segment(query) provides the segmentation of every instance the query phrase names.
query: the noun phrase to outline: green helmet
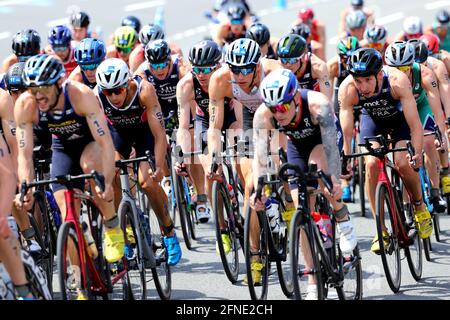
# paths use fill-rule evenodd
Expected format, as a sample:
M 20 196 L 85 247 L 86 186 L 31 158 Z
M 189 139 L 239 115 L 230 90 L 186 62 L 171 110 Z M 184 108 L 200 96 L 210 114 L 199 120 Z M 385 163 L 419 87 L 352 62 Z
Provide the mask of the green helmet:
M 360 48 L 359 42 L 357 38 L 353 36 L 349 36 L 351 37 L 344 38 L 339 41 L 337 45 L 337 51 L 338 55 L 342 58 L 347 58 L 356 50 Z

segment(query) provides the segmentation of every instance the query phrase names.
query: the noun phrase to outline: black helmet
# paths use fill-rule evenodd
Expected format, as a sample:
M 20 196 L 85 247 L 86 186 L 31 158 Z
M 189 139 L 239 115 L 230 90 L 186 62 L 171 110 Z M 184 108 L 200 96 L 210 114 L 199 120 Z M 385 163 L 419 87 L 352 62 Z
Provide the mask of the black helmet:
M 372 48 L 361 48 L 353 52 L 348 61 L 348 71 L 354 76 L 367 77 L 372 75 L 376 75 L 382 69 L 383 61 L 381 55 L 378 51 Z
M 289 34 L 279 40 L 277 47 L 277 53 L 278 57 L 283 58 L 296 58 L 301 56 L 305 53 L 307 48 L 306 46 L 306 42 L 304 38 L 298 35 L 294 34 Z
M 407 42 L 411 43 L 414 47 L 415 51 L 415 62 L 420 63 L 424 63 L 427 59 L 429 55 L 428 48 L 426 44 L 422 41 L 418 39 L 412 39 Z
M 20 57 L 23 56 L 27 57 L 35 55 L 39 53 L 40 49 L 41 39 L 37 31 L 30 29 L 26 29 L 17 33 L 13 38 L 12 45 L 12 49 L 16 56 Z
M 145 50 L 145 54 L 146 60 L 150 63 L 161 63 L 166 61 L 170 58 L 171 54 L 171 51 L 168 44 L 165 40 L 161 39 L 150 42 L 146 45 Z
M 364 1 L 362 0 L 351 0 L 351 4 L 352 6 L 361 7 L 364 5 Z
M 246 15 L 246 13 L 245 9 L 241 6 L 230 6 L 227 11 L 227 14 L 230 20 L 230 21 L 235 20 L 239 21 L 243 21 Z
M 214 41 L 208 40 L 203 40 L 192 47 L 189 52 L 189 60 L 192 65 L 201 67 L 214 66 L 220 61 L 222 54 L 221 50 L 218 45 Z
M 70 17 L 70 24 L 75 28 L 86 28 L 88 27 L 90 23 L 90 19 L 87 13 L 83 12 L 79 11 L 81 12 L 74 12 Z
M 292 28 L 290 33 L 295 34 L 296 34 L 302 37 L 306 40 L 310 37 L 311 33 L 311 29 L 310 28 L 307 24 L 303 23 L 300 23 Z
M 436 17 L 437 21 L 441 24 L 448 24 L 450 21 L 450 16 L 448 12 L 449 11 L 444 10 L 440 10 L 436 15 Z
M 9 68 L 6 74 L 5 75 L 5 85 L 8 91 L 17 91 L 25 88 L 22 78 L 22 74 L 25 66 L 25 62 L 19 62 L 9 67 Z
M 128 16 L 124 18 L 123 17 L 121 25 L 124 26 L 128 26 L 134 28 L 137 34 L 140 32 L 141 27 L 141 23 L 139 19 L 137 17 L 133 16 Z
M 268 27 L 263 24 L 259 23 L 255 23 L 250 26 L 250 27 L 246 32 L 245 37 L 253 40 L 257 42 L 259 46 L 261 46 L 267 43 L 270 39 L 270 32 L 268 28 Z

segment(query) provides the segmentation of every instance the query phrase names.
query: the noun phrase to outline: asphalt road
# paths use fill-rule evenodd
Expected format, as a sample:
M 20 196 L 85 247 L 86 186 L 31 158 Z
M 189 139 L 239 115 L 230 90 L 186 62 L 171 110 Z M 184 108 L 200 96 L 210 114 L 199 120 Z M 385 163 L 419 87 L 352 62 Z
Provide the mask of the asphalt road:
M 80 8 L 90 14 L 93 29 L 101 30 L 104 39 L 119 25 L 122 17 L 129 14 L 137 15 L 144 24 L 152 22 L 156 9 L 162 5 L 165 10 L 166 33 L 171 40 L 176 41 L 186 53 L 188 47 L 208 34 L 208 22 L 203 16 L 203 12 L 211 8 L 213 0 L 184 1 L 178 0 L 154 1 L 135 0 L 131 1 L 117 0 L 102 1 L 98 0 L 8 0 L 0 2 L 0 57 L 4 59 L 10 52 L 11 35 L 23 28 L 32 27 L 40 32 L 44 44 L 49 25 L 63 22 L 73 9 Z M 370 253 L 370 244 L 375 231 L 375 225 L 372 217 L 360 218 L 359 205 L 349 204 L 350 211 L 354 212 L 353 219 L 361 249 L 364 278 L 364 298 L 381 300 L 394 299 L 408 300 L 419 299 L 450 299 L 450 216 L 441 217 L 442 242 L 438 244 L 433 242 L 432 262 L 424 262 L 423 279 L 418 283 L 414 281 L 410 274 L 405 260 L 402 261 L 402 286 L 399 294 L 392 294 L 385 279 L 380 257 Z M 183 258 L 179 265 L 174 268 L 172 277 L 173 299 L 249 299 L 248 289 L 242 282 L 244 271 L 243 257 L 241 254 L 241 275 L 237 284 L 231 285 L 226 278 L 218 255 L 215 250 L 214 224 L 211 220 L 208 224 L 198 226 L 199 241 L 195 242 L 193 250 L 188 251 L 182 242 Z M 337 35 L 338 13 L 348 4 L 348 0 L 333 1 L 329 0 L 288 1 L 288 9 L 283 11 L 273 9 L 271 0 L 250 1 L 251 5 L 261 18 L 262 22 L 268 25 L 275 37 L 283 36 L 289 30 L 299 8 L 306 4 L 313 7 L 319 19 L 326 22 L 328 39 L 327 54 L 329 58 L 335 53 L 334 45 Z M 375 10 L 377 21 L 386 25 L 391 35 L 395 35 L 401 28 L 403 18 L 410 15 L 419 15 L 426 24 L 430 24 L 436 11 L 440 8 L 450 6 L 450 1 L 432 1 L 414 0 L 410 1 L 366 0 L 367 5 Z M 286 299 L 280 289 L 276 274 L 270 276 L 269 299 Z M 151 282 L 149 293 L 150 298 L 158 298 Z M 181 231 L 177 230 L 181 241 Z

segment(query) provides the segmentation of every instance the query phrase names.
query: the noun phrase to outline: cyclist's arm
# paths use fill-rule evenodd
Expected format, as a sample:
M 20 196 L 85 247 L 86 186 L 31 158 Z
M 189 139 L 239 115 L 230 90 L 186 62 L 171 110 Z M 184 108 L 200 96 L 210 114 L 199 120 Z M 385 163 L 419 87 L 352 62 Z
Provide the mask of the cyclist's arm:
M 163 114 L 154 88 L 150 83 L 144 81 L 141 86 L 141 90 L 140 99 L 143 105 L 145 105 L 147 114 L 147 121 L 153 136 L 155 140 L 154 152 L 155 156 L 156 167 L 161 169 L 165 167 L 165 163 L 167 146 L 167 142 L 166 138 Z
M 441 50 L 440 52 L 441 56 L 441 60 L 444 64 L 446 68 L 449 75 L 450 75 L 450 53 L 444 50 Z
M 335 56 L 334 57 L 328 60 L 326 64 L 327 64 L 327 67 L 330 78 L 330 82 L 332 86 L 338 75 L 338 58 L 339 57 Z
M 177 91 L 176 93 L 178 105 L 178 110 L 179 128 L 177 131 L 177 142 L 181 147 L 183 152 L 190 152 L 192 149 L 191 142 L 191 138 L 189 130 L 190 119 L 191 115 L 191 104 L 193 100 L 193 89 L 192 76 L 188 75 L 184 76 L 177 85 Z
M 422 87 L 426 90 L 428 101 L 435 118 L 437 124 L 442 133 L 446 132 L 445 123 L 445 119 L 443 110 L 441 105 L 440 94 L 438 86 L 438 82 L 433 73 L 430 69 L 422 65 L 421 67 L 422 79 Z
M 17 163 L 18 151 L 16 137 L 16 125 L 14 119 L 14 110 L 13 101 L 10 95 L 6 91 L 0 90 L 0 118 L 1 118 L 4 135 L 6 142 L 11 152 L 14 168 L 14 172 L 17 172 Z
M 143 54 L 142 53 L 142 48 L 141 46 L 137 46 L 131 53 L 129 59 L 130 72 L 131 71 L 133 73 L 138 69 L 142 62 L 144 62 L 145 58 Z
M 445 67 L 444 63 L 436 59 L 433 59 L 433 63 L 434 71 L 439 83 L 440 98 L 444 108 L 446 118 L 450 117 L 450 79 L 447 71 Z
M 325 61 L 325 57 L 324 46 L 320 42 L 312 40 L 311 43 L 312 49 L 312 53 L 324 61 Z
M 354 125 L 354 119 L 353 106 L 358 104 L 359 101 L 357 91 L 353 82 L 352 76 L 348 76 L 340 86 L 338 92 L 339 114 L 339 118 L 342 130 L 343 130 L 344 144 L 344 154 L 351 154 L 351 143 Z
M 24 92 L 18 99 L 14 107 L 14 117 L 17 125 L 16 134 L 18 149 L 18 178 L 21 183 L 24 179 L 28 182 L 33 181 L 34 177 L 33 150 L 33 146 L 34 142 L 33 137 L 33 126 L 34 118 L 37 113 L 37 108 L 35 99 L 30 93 Z
M 322 94 L 311 91 L 308 94 L 309 106 L 311 113 L 313 122 L 319 123 L 322 140 L 322 143 L 327 161 L 329 174 L 334 175 L 338 182 L 339 181 L 341 172 L 340 155 L 337 145 L 337 133 L 333 109 L 328 98 Z
M 0 177 L 1 175 L 0 184 L 0 192 L 1 196 L 0 205 L 0 217 L 5 216 L 11 213 L 12 205 L 14 197 L 16 186 L 16 176 L 14 170 L 13 171 L 12 159 L 8 151 L 8 147 L 7 147 L 2 135 L 0 135 Z
M 216 32 L 213 32 L 212 37 L 213 41 L 216 42 L 221 48 L 225 43 L 225 39 L 229 30 L 229 28 L 227 24 L 226 23 L 222 23 L 222 24 L 213 30 Z
M 18 61 L 17 57 L 15 54 L 11 54 L 4 60 L 2 64 L 1 73 L 6 73 L 8 70 L 10 66 L 11 66 Z
M 326 63 L 322 60 L 313 54 L 311 55 L 312 71 L 312 76 L 319 81 L 320 87 L 320 92 L 324 94 L 327 98 L 331 100 L 332 98 L 333 92 L 332 85 L 328 71 Z
M 191 68 L 191 66 L 189 62 L 185 60 L 182 56 L 179 56 L 179 79 L 183 78 L 184 76 L 190 72 Z

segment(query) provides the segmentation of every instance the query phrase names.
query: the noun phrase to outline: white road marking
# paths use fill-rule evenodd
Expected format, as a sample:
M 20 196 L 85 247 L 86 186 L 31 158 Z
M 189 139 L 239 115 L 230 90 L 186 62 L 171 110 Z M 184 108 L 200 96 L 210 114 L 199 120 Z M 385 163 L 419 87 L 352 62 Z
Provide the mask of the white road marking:
M 31 2 L 35 2 L 37 0 L 11 0 L 9 1 L 1 1 L 0 3 L 0 7 L 9 6 L 13 6 L 17 5 L 26 4 Z
M 0 32 L 0 40 L 7 39 L 11 37 L 11 33 L 7 31 L 5 32 Z
M 143 9 L 151 8 L 161 6 L 165 4 L 165 0 L 162 0 L 158 1 L 150 1 L 137 3 L 125 6 L 124 9 L 125 12 L 137 11 Z
M 391 23 L 405 18 L 405 14 L 402 12 L 399 12 L 392 14 L 376 19 L 376 23 L 381 25 L 385 25 Z
M 433 10 L 442 7 L 446 6 L 450 6 L 450 1 L 435 1 L 437 2 L 433 2 L 425 4 L 425 9 L 428 10 Z

